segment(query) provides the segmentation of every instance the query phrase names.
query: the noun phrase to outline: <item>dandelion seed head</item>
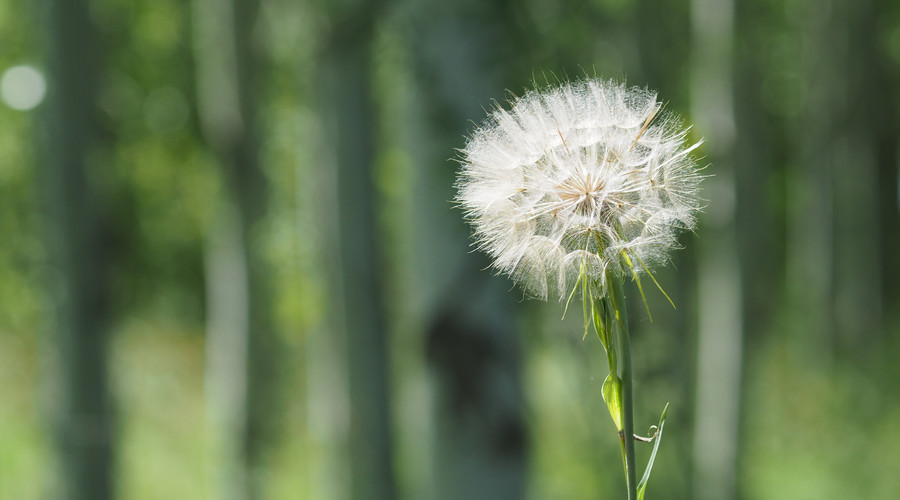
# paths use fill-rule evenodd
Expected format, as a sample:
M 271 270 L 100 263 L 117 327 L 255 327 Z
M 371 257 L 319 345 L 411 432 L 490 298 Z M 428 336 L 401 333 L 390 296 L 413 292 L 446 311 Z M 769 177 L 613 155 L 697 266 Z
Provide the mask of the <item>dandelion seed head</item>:
M 497 105 L 473 133 L 460 155 L 461 168 L 457 199 L 473 226 L 477 246 L 493 258 L 495 269 L 512 277 L 531 295 L 543 299 L 555 295 L 562 299 L 572 290 L 580 276 L 586 276 L 602 293 L 607 275 L 623 276 L 646 271 L 666 261 L 669 251 L 677 245 L 677 232 L 693 229 L 700 202 L 698 194 L 701 177 L 692 153 L 700 144 L 687 142 L 688 129 L 671 113 L 664 112 L 654 92 L 611 81 L 590 79 L 566 84 L 556 88 L 535 90 L 511 101 L 509 110 Z

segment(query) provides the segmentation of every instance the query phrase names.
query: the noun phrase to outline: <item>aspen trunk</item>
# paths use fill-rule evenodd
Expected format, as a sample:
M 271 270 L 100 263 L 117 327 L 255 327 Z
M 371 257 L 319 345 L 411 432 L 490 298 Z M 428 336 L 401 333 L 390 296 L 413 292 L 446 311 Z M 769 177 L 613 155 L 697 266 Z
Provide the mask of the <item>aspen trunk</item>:
M 96 41 L 87 2 L 83 0 L 53 0 L 47 4 L 49 98 L 46 109 L 45 154 L 40 180 L 48 217 L 48 246 L 54 266 L 52 293 L 56 314 L 56 343 L 58 358 L 59 399 L 55 423 L 63 476 L 59 497 L 74 500 L 105 500 L 113 497 L 113 453 L 114 419 L 109 395 L 108 340 L 111 323 L 109 282 L 111 241 L 102 199 L 90 172 L 103 168 L 92 155 L 101 144 L 96 109 L 98 63 L 93 51 Z
M 204 137 L 220 163 L 223 182 L 223 196 L 207 242 L 206 259 L 207 300 L 208 307 L 206 392 L 218 458 L 219 475 L 214 489 L 218 498 L 236 500 L 264 498 L 263 483 L 259 472 L 267 438 L 277 418 L 273 403 L 277 385 L 275 368 L 279 364 L 270 315 L 269 271 L 260 237 L 268 202 L 266 177 L 260 164 L 257 140 L 255 83 L 259 68 L 254 63 L 256 45 L 252 36 L 258 9 L 256 0 L 195 0 L 193 7 L 194 43 L 199 114 Z

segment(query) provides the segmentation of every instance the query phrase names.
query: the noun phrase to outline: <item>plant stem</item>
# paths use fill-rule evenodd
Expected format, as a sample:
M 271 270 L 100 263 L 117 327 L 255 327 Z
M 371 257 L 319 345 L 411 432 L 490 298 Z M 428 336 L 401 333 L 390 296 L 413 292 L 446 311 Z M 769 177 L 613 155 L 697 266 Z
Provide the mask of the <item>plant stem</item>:
M 632 386 L 632 367 L 630 347 L 630 337 L 628 329 L 628 321 L 623 286 L 621 281 L 614 279 L 611 282 L 611 292 L 614 297 L 616 319 L 614 329 L 616 333 L 615 345 L 618 350 L 618 370 L 622 385 L 622 393 L 623 427 L 620 437 L 622 441 L 627 486 L 628 500 L 637 500 L 637 473 L 634 444 L 634 429 L 633 422 L 634 406 Z

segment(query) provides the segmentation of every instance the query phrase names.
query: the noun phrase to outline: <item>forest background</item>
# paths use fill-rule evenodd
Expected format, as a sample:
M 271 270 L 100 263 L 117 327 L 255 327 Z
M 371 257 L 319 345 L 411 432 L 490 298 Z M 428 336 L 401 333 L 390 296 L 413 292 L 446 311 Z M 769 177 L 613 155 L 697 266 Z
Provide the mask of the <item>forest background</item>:
M 0 499 L 158 499 L 573 499 L 622 497 L 619 446 L 599 390 L 607 370 L 600 342 L 584 335 L 578 314 L 560 321 L 562 305 L 528 300 L 469 246 L 469 232 L 452 203 L 456 151 L 493 104 L 538 86 L 595 75 L 650 87 L 703 138 L 706 207 L 696 234 L 685 234 L 672 266 L 656 275 L 678 307 L 649 292 L 653 323 L 641 306 L 632 308 L 638 430 L 647 429 L 669 401 L 666 435 L 649 486 L 649 499 L 891 499 L 900 497 L 900 257 L 900 3 L 889 0 L 466 0 L 304 1 L 270 0 L 11 0 L 0 6 Z

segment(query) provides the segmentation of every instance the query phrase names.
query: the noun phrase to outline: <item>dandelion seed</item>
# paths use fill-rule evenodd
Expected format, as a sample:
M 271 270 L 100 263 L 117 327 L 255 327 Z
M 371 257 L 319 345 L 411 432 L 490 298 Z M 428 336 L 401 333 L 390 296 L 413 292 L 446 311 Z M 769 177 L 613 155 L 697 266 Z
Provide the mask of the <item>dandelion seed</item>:
M 462 153 L 457 199 L 474 228 L 477 245 L 493 258 L 495 268 L 523 286 L 529 294 L 545 300 L 548 296 L 569 297 L 580 277 L 586 277 L 598 293 L 604 294 L 607 276 L 623 277 L 649 271 L 653 266 L 665 262 L 679 231 L 693 228 L 700 201 L 698 194 L 701 177 L 691 152 L 700 144 L 687 142 L 688 131 L 672 113 L 663 112 L 654 92 L 614 82 L 589 79 L 554 88 L 531 91 L 512 101 L 509 111 L 497 105 L 484 124 L 474 131 Z

